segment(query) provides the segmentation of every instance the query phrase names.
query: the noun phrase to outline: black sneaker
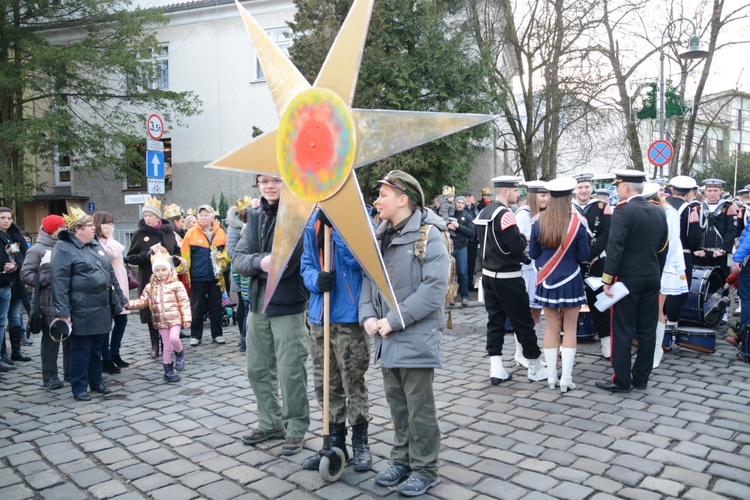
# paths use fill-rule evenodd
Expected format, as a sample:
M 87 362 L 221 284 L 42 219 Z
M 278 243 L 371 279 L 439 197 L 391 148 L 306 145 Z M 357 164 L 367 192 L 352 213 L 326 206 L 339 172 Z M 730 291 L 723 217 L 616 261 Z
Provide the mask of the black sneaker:
M 64 384 L 58 378 L 54 378 L 54 379 L 47 380 L 43 382 L 44 387 L 51 390 L 56 390 L 62 388 Z
M 245 435 L 241 437 L 241 441 L 246 445 L 255 445 L 269 440 L 276 439 L 281 439 L 285 438 L 286 434 L 285 430 L 281 429 L 265 431 L 257 429 L 255 429 L 251 434 Z
M 375 475 L 375 482 L 382 486 L 391 486 L 396 485 L 411 474 L 411 469 L 407 465 L 391 462 L 388 469 Z
M 410 496 L 410 497 L 423 495 L 430 487 L 435 486 L 438 482 L 437 480 L 431 481 L 412 474 L 411 474 L 407 480 L 396 488 L 398 493 L 404 496 Z
M 286 456 L 294 455 L 298 453 L 303 449 L 304 439 L 302 438 L 287 437 L 283 446 L 282 450 L 282 454 Z

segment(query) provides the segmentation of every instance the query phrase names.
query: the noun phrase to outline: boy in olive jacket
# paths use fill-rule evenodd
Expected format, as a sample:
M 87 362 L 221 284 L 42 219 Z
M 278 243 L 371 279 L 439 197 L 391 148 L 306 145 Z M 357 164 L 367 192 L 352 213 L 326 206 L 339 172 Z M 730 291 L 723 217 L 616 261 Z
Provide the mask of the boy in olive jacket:
M 439 231 L 447 231 L 444 221 L 424 206 L 424 193 L 415 178 L 401 171 L 393 170 L 382 180 L 378 202 L 379 215 L 383 221 L 376 233 L 403 321 L 390 308 L 368 278 L 364 278 L 359 305 L 359 318 L 367 333 L 375 338 L 375 357 L 380 360 L 386 397 L 394 424 L 394 443 L 391 453 L 390 468 L 376 475 L 375 482 L 383 486 L 393 486 L 406 479 L 398 488 L 399 493 L 408 496 L 420 496 L 439 481 L 437 468 L 440 437 L 433 391 L 434 370 L 441 367 L 442 338 L 445 296 L 449 272 L 449 258 L 447 248 Z M 420 227 L 426 224 L 433 226 L 429 231 L 423 259 L 414 255 L 415 243 L 420 239 Z

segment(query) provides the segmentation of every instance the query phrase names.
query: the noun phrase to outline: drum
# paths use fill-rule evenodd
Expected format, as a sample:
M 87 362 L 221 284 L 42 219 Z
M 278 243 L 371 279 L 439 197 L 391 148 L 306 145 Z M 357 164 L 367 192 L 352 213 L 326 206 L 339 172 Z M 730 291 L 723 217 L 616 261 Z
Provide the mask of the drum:
M 681 312 L 680 324 L 685 323 L 710 328 L 714 328 L 719 325 L 723 317 L 726 306 L 723 295 L 725 278 L 720 268 L 694 266 L 692 274 L 692 280 L 690 290 Z
M 592 317 L 588 305 L 582 305 L 578 316 L 577 329 L 577 339 L 590 339 L 596 337 L 596 332 L 594 328 Z
M 700 352 L 711 353 L 715 353 L 715 331 L 705 328 L 695 327 L 679 326 L 676 331 L 676 337 L 675 342 L 679 345 L 686 348 Z

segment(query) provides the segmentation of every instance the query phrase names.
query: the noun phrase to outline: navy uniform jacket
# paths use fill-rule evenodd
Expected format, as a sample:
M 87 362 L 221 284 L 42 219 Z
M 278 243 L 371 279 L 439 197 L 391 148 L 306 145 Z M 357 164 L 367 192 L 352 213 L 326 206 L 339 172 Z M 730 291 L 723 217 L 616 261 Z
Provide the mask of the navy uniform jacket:
M 680 218 L 680 237 L 684 252 L 690 250 L 690 253 L 700 250 L 702 237 L 699 221 L 699 205 L 692 203 L 688 204 L 684 199 L 673 197 L 667 198 L 667 202 L 678 211 Z
M 605 257 L 611 223 L 611 217 L 613 213 L 612 207 L 608 203 L 592 198 L 587 204 L 582 206 L 574 200 L 572 205 L 583 217 L 586 221 L 589 238 L 590 255 L 592 263 L 587 272 L 593 276 L 600 276 L 604 267 Z
M 602 280 L 606 284 L 612 284 L 616 276 L 661 276 L 665 263 L 668 244 L 668 229 L 664 210 L 659 206 L 646 200 L 641 196 L 633 196 L 628 201 L 619 203 L 613 213 L 607 249 L 607 256 Z

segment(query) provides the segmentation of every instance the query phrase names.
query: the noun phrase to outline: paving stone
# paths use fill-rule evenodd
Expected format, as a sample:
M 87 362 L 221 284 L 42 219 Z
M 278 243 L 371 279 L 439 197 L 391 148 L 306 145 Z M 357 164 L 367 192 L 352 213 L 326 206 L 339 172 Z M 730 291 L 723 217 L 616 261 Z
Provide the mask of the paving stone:
M 131 481 L 148 475 L 154 472 L 154 468 L 147 464 L 139 463 L 134 465 L 124 468 L 118 471 L 119 474 L 126 479 Z
M 727 498 L 724 495 L 720 495 L 703 489 L 697 488 L 691 488 L 683 494 L 682 498 L 686 500 L 723 500 Z
M 656 491 L 666 496 L 679 497 L 681 492 L 685 489 L 685 486 L 677 482 L 666 479 L 651 477 L 645 477 L 640 487 L 644 489 Z
M 191 462 L 183 459 L 178 459 L 155 466 L 160 471 L 172 477 L 180 477 L 189 473 L 199 470 L 199 467 Z
M 656 449 L 646 457 L 650 460 L 654 460 L 664 464 L 673 465 L 701 472 L 705 470 L 709 466 L 709 462 L 669 450 L 661 449 Z
M 0 468 L 0 489 L 13 484 L 21 483 L 22 481 L 21 477 L 15 473 L 12 469 L 4 467 Z
M 555 486 L 560 482 L 553 478 L 539 473 L 528 471 L 523 471 L 510 479 L 515 483 L 530 489 L 536 490 L 547 491 Z
M 626 486 L 637 486 L 642 480 L 645 474 L 623 467 L 615 465 L 606 470 L 605 476 Z
M 274 477 L 268 477 L 246 485 L 246 488 L 257 492 L 260 494 L 269 498 L 277 498 L 295 489 L 294 485 L 286 481 L 283 481 Z
M 492 478 L 488 478 L 477 485 L 474 490 L 484 494 L 492 498 L 499 498 L 511 500 L 522 498 L 527 492 L 527 490 L 514 484 Z
M 35 474 L 25 476 L 26 482 L 35 490 L 41 490 L 64 483 L 64 479 L 54 470 L 49 469 L 39 472 Z
M 593 491 L 591 488 L 570 482 L 564 482 L 551 489 L 548 493 L 554 497 L 557 498 L 572 500 L 582 500 L 588 497 Z
M 3 500 L 17 500 L 33 498 L 34 496 L 34 492 L 24 485 L 19 483 L 17 483 L 3 488 L 2 493 Z
M 622 488 L 622 484 L 613 480 L 601 476 L 595 475 L 597 476 L 592 475 L 581 484 L 588 486 L 595 490 L 600 491 L 611 494 L 614 494 Z
M 129 491 L 127 487 L 119 481 L 113 480 L 91 486 L 88 490 L 96 499 L 105 499 L 114 497 L 125 493 Z
M 613 464 L 619 465 L 627 469 L 631 469 L 639 472 L 643 474 L 654 476 L 659 474 L 663 467 L 663 464 L 657 461 L 644 459 L 636 456 L 623 454 L 616 457 L 610 462 Z
M 71 484 L 67 483 L 40 491 L 40 495 L 46 500 L 79 500 L 77 499 L 85 500 L 88 496 L 87 494 L 79 490 Z
M 636 500 L 661 500 L 661 495 L 657 493 L 645 490 L 640 489 L 628 488 L 624 488 L 618 491 L 618 496 L 622 498 L 626 498 Z
M 77 472 L 70 474 L 70 478 L 80 487 L 84 489 L 88 488 L 91 486 L 111 480 L 112 476 L 105 471 L 99 468 L 93 468 Z
M 192 489 L 179 484 L 173 484 L 151 492 L 150 495 L 154 500 L 187 500 L 201 496 L 198 492 Z
M 724 479 L 717 480 L 712 489 L 716 493 L 728 496 L 734 498 L 750 498 L 750 487 L 747 483 L 743 484 L 739 482 L 731 481 Z M 747 476 L 745 476 L 745 481 L 747 481 Z

